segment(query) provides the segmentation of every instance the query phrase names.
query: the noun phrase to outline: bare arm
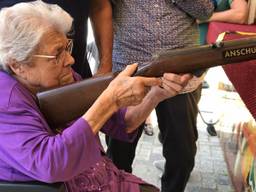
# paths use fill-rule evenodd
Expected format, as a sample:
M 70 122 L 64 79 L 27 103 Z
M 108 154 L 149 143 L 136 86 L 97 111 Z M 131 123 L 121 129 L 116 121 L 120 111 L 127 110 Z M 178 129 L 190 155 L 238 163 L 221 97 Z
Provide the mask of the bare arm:
M 91 0 L 90 7 L 90 17 L 94 34 L 95 40 L 98 48 L 99 54 L 100 66 L 98 70 L 98 74 L 103 73 L 110 72 L 112 68 L 112 43 L 113 39 L 112 22 L 112 8 L 110 3 L 109 0 Z
M 248 16 L 248 11 L 249 13 L 247 2 L 244 0 L 233 0 L 231 7 L 229 10 L 219 12 L 215 12 L 209 20 L 210 21 L 216 21 L 225 22 L 242 24 L 246 23 Z

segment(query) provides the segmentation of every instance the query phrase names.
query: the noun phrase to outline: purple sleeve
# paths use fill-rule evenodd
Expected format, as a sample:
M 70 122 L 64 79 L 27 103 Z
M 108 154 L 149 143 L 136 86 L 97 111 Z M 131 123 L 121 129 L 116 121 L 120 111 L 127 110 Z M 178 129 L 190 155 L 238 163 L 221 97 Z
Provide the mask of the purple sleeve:
M 36 111 L 17 108 L 12 108 L 6 113 L 2 113 L 0 117 L 0 151 L 1 159 L 16 170 L 34 179 L 50 183 L 53 182 L 64 181 L 68 180 L 89 168 L 101 159 L 101 155 L 97 137 L 92 132 L 90 127 L 85 120 L 81 118 L 76 121 L 69 127 L 60 134 L 54 135 L 49 134 L 43 121 L 36 113 Z
M 101 131 L 110 136 L 113 138 L 129 142 L 132 142 L 135 138 L 137 134 L 137 131 L 132 132 L 134 133 L 129 133 L 129 135 L 126 131 L 126 126 L 124 118 L 127 109 L 125 108 L 124 108 L 113 114 L 113 116 L 109 119 L 101 130 Z

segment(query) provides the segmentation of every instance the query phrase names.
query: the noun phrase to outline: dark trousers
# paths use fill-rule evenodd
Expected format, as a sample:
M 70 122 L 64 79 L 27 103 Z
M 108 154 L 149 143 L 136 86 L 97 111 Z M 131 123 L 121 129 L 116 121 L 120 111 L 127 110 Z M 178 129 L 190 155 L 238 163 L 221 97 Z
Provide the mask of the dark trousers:
M 165 170 L 161 180 L 161 192 L 180 192 L 184 191 L 187 182 L 194 165 L 194 159 L 196 152 L 196 141 L 198 137 L 196 122 L 198 111 L 197 104 L 200 98 L 201 92 L 201 88 L 198 88 L 197 90 L 191 93 L 178 95 L 162 102 L 156 107 L 156 111 L 160 132 L 162 136 L 163 146 L 163 155 L 166 160 Z M 135 153 L 136 146 L 139 138 L 142 132 L 143 127 L 140 127 L 140 133 L 134 143 L 126 143 L 116 140 L 108 139 L 108 144 L 109 144 L 107 152 L 108 156 L 112 159 L 114 163 L 119 169 L 123 169 L 131 172 L 131 167 Z
M 106 143 L 108 147 L 107 150 L 107 155 L 119 169 L 124 170 L 127 172 L 131 173 L 132 171 L 132 164 L 135 156 L 136 148 L 139 138 L 140 138 L 143 131 L 144 123 L 138 128 L 138 132 L 137 136 L 133 142 L 131 143 L 126 142 L 115 139 L 112 138 L 106 135 Z
M 187 182 L 189 178 L 191 172 L 194 166 L 194 159 L 196 152 L 196 141 L 198 137 L 197 127 L 196 126 L 197 122 L 196 122 L 198 111 L 197 104 L 200 98 L 201 92 L 201 88 L 192 93 L 182 94 L 162 102 L 157 106 L 156 110 L 158 121 L 163 147 L 163 155 L 166 160 L 165 170 L 161 179 L 161 192 L 180 192 L 184 191 Z

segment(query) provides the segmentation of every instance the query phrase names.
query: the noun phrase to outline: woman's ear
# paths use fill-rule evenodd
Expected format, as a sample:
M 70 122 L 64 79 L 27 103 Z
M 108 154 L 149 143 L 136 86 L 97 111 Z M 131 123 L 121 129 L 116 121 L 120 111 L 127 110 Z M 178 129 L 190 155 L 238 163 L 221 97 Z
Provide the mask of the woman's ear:
M 11 61 L 8 65 L 8 66 L 13 73 L 14 74 L 21 77 L 25 78 L 25 71 L 23 65 L 18 63 L 15 61 Z

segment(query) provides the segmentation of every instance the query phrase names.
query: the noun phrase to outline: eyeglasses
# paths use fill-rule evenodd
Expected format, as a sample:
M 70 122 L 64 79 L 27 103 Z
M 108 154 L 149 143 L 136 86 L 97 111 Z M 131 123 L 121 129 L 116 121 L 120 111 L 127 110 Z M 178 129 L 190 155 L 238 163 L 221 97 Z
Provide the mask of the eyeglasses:
M 68 39 L 68 42 L 64 50 L 63 50 L 59 53 L 56 55 L 45 55 L 37 54 L 33 55 L 33 57 L 44 58 L 52 59 L 56 59 L 56 63 L 58 64 L 62 62 L 64 59 L 66 55 L 65 52 L 66 54 L 66 52 L 70 54 L 72 53 L 73 45 L 73 41 L 72 39 Z

